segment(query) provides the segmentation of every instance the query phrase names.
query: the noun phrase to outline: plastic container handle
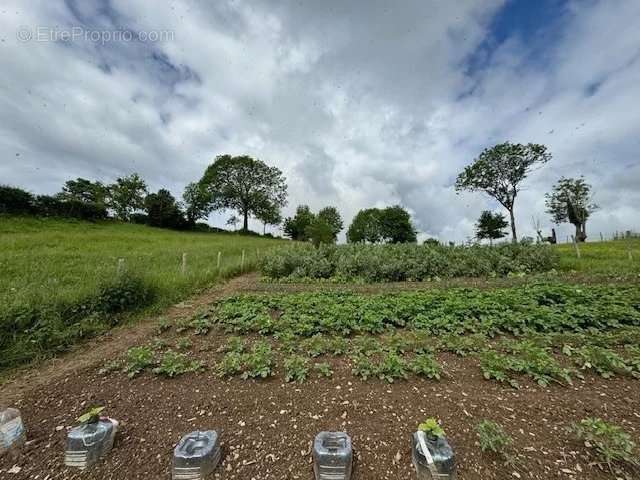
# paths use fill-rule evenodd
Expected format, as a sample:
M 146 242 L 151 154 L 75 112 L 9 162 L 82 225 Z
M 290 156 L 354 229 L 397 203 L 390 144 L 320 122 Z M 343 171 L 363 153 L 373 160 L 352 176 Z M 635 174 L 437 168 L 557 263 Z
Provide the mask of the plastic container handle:
M 438 474 L 433 458 L 426 444 L 425 431 L 418 431 L 418 439 L 421 449 L 426 461 L 427 461 L 428 467 L 434 477 Z

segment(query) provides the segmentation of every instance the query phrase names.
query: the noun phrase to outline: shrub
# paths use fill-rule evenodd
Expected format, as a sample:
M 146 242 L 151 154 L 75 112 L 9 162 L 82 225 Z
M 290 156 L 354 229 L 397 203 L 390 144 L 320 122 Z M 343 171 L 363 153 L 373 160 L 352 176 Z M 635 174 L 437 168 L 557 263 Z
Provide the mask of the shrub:
M 432 354 L 422 353 L 417 355 L 412 360 L 409 365 L 410 369 L 414 374 L 424 376 L 431 379 L 440 379 L 442 374 L 442 368 Z
M 584 442 L 585 446 L 591 449 L 596 455 L 600 459 L 610 467 L 613 462 L 626 462 L 637 464 L 638 462 L 637 458 L 634 454 L 635 444 L 631 439 L 631 436 L 618 426 L 607 422 L 599 418 L 585 418 L 572 427 L 578 439 Z
M 28 215 L 33 213 L 34 209 L 34 198 L 32 194 L 19 188 L 4 185 L 0 185 L 0 214 Z
M 148 285 L 142 278 L 129 273 L 124 273 L 102 284 L 99 289 L 96 301 L 96 311 L 107 314 L 112 314 L 135 310 L 148 306 L 154 301 L 155 295 L 155 290 Z M 115 316 L 114 321 L 118 322 Z

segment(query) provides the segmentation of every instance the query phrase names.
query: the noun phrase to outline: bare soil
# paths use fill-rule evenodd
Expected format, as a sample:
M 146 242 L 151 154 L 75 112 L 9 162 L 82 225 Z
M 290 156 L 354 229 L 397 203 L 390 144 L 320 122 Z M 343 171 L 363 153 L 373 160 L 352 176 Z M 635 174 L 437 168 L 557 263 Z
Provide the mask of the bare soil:
M 448 354 L 438 355 L 447 376 L 440 381 L 415 378 L 390 384 L 379 380 L 363 381 L 352 375 L 348 360 L 342 357 L 320 357 L 315 361 L 331 363 L 335 373 L 331 379 L 320 378 L 314 373 L 302 384 L 284 382 L 282 371 L 267 380 L 219 379 L 211 369 L 167 380 L 147 372 L 131 380 L 119 371 L 103 375 L 98 369 L 130 347 L 150 341 L 156 332 L 154 318 L 117 331 L 37 369 L 17 376 L 2 388 L 0 401 L 10 401 L 21 410 L 30 439 L 18 458 L 0 458 L 0 479 L 169 479 L 172 449 L 183 434 L 196 429 L 217 429 L 222 432 L 224 456 L 213 478 L 230 479 L 312 479 L 311 441 L 320 430 L 346 430 L 352 437 L 355 453 L 354 480 L 403 479 L 416 478 L 410 459 L 410 434 L 428 416 L 439 418 L 457 455 L 459 479 L 640 479 L 640 472 L 631 470 L 612 472 L 605 466 L 596 465 L 584 446 L 574 439 L 567 427 L 585 417 L 598 416 L 623 426 L 636 440 L 640 440 L 640 381 L 629 378 L 604 379 L 589 375 L 568 388 L 558 385 L 543 387 L 522 379 L 519 391 L 483 378 L 476 360 Z M 122 423 L 113 452 L 93 470 L 82 472 L 66 468 L 63 463 L 65 436 L 75 419 L 93 405 L 106 405 L 106 412 Z M 255 275 L 235 279 L 168 311 L 166 315 L 171 318 L 191 317 L 199 308 L 234 292 L 305 288 L 260 286 Z M 503 459 L 481 452 L 473 426 L 482 419 L 498 421 L 514 438 L 515 463 L 507 467 Z M 204 336 L 188 336 L 193 342 L 191 353 L 211 366 L 222 357 L 217 348 L 226 342 L 226 335 L 215 330 Z M 171 344 L 182 336 L 170 330 L 161 337 Z

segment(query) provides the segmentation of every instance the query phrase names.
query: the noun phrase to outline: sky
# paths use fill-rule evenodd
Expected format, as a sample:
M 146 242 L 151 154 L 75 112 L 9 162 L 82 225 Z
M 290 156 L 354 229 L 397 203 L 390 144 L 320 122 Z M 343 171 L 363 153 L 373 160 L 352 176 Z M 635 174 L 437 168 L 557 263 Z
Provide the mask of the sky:
M 331 204 L 339 209 L 347 226 L 359 209 L 400 204 L 409 210 L 422 239 L 430 237 L 459 242 L 473 236 L 474 224 L 483 209 L 500 211 L 500 206 L 482 193 L 456 193 L 453 187 L 457 174 L 486 148 L 505 141 L 546 144 L 554 159 L 527 178 L 515 206 L 519 235 L 533 235 L 536 220 L 547 236 L 553 226 L 544 206 L 544 195 L 561 176 L 584 176 L 591 185 L 598 208 L 586 226 L 591 239 L 640 226 L 640 0 L 461 0 L 266 1 L 34 0 L 30 2 L 3 0 L 0 12 L 0 183 L 23 187 L 35 193 L 56 193 L 69 178 L 83 177 L 108 182 L 137 171 L 154 191 L 166 187 L 178 198 L 188 182 L 197 180 L 218 154 L 250 155 L 281 169 L 287 179 L 289 196 L 283 215 L 291 215 L 300 203 L 316 210 Z M 223 227 L 230 212 L 216 212 L 208 221 Z M 558 231 L 563 242 L 573 227 L 562 224 Z

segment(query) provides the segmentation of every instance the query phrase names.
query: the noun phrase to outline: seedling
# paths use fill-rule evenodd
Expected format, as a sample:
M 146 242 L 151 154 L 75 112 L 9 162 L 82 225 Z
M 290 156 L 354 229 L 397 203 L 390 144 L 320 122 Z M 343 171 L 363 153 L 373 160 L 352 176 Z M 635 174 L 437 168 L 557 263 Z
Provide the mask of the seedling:
M 103 406 L 97 406 L 84 413 L 84 414 L 77 418 L 77 422 L 81 424 L 87 424 L 94 423 L 98 422 L 100 418 L 100 413 L 106 408 Z
M 438 421 L 434 417 L 429 417 L 422 423 L 418 424 L 418 430 L 424 432 L 428 435 L 432 437 L 444 437 L 445 432 Z
M 478 436 L 481 449 L 484 452 L 491 452 L 503 457 L 508 464 L 512 464 L 514 458 L 509 450 L 514 440 L 505 432 L 501 425 L 495 422 L 488 420 L 483 420 L 474 427 Z
M 411 371 L 417 375 L 425 376 L 430 379 L 440 379 L 442 374 L 442 368 L 432 354 L 422 353 L 417 355 L 416 355 L 409 365 Z
M 393 384 L 395 379 L 407 379 L 408 377 L 406 361 L 401 357 L 395 353 L 388 353 L 383 359 L 377 369 L 377 373 L 379 378 Z
M 270 343 L 264 342 L 258 342 L 253 347 L 250 353 L 244 355 L 244 364 L 245 368 L 241 378 L 266 378 L 269 376 L 273 375 L 274 357 Z
M 188 350 L 192 348 L 193 344 L 191 340 L 187 338 L 180 338 L 176 343 L 176 348 L 179 350 Z

